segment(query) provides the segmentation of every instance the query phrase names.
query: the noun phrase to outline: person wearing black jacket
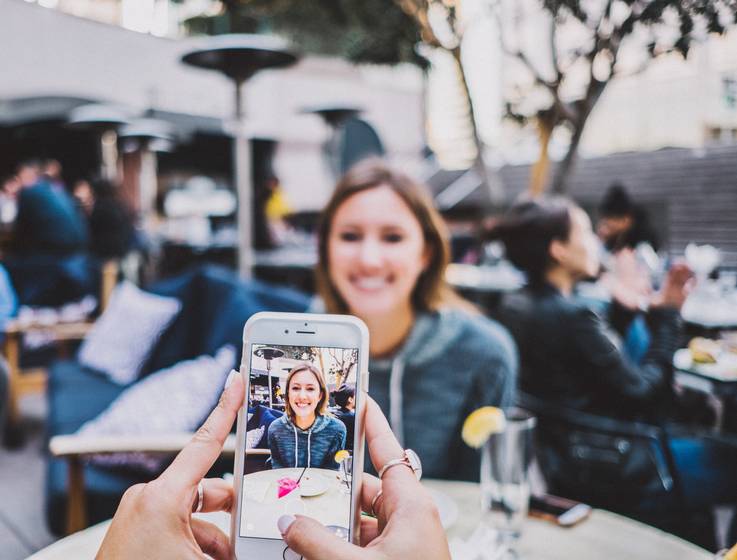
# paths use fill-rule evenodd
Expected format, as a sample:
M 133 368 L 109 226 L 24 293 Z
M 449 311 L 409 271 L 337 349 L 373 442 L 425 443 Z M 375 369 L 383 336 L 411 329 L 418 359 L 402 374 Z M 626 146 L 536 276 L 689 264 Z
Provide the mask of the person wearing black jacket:
M 577 282 L 595 275 L 599 267 L 597 243 L 589 218 L 581 208 L 563 199 L 518 202 L 498 224 L 493 234 L 505 244 L 508 259 L 527 274 L 528 284 L 522 291 L 504 297 L 497 317 L 511 332 L 519 348 L 520 362 L 520 383 L 522 391 L 562 407 L 623 420 L 645 420 L 667 426 L 671 433 L 670 446 L 690 504 L 709 506 L 719 503 L 737 503 L 737 447 L 727 442 L 706 438 L 685 427 L 674 428 L 670 423 L 672 398 L 672 357 L 679 344 L 681 335 L 680 309 L 686 297 L 692 274 L 684 264 L 676 264 L 670 269 L 659 292 L 652 294 L 645 317 L 652 334 L 649 349 L 639 365 L 632 363 L 620 350 L 621 344 L 616 332 L 626 325 L 628 312 L 615 301 L 612 305 L 613 323 L 609 323 L 575 298 L 574 291 Z
M 514 207 L 497 228 L 496 232 L 505 244 L 508 258 L 528 275 L 528 286 L 519 292 L 505 297 L 500 307 L 500 319 L 511 331 L 521 351 L 520 383 L 523 391 L 569 407 L 598 414 L 629 418 L 650 413 L 654 404 L 667 402 L 670 385 L 670 366 L 673 354 L 678 347 L 681 332 L 679 310 L 685 299 L 690 272 L 685 265 L 675 265 L 669 273 L 662 290 L 653 296 L 646 317 L 653 335 L 650 347 L 640 365 L 634 365 L 620 352 L 620 343 L 613 326 L 618 324 L 620 332 L 625 328 L 630 312 L 615 302 L 612 307 L 613 325 L 608 324 L 587 306 L 572 297 L 577 282 L 595 275 L 599 267 L 596 239 L 589 218 L 583 210 L 563 199 L 543 202 L 525 202 Z

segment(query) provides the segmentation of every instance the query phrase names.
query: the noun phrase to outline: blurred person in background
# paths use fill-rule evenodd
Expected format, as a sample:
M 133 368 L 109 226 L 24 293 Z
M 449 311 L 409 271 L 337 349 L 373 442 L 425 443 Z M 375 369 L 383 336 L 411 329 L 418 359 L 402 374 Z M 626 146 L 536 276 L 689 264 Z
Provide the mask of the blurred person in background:
M 463 443 L 460 436 L 463 421 L 470 412 L 483 405 L 506 406 L 513 404 L 517 364 L 516 350 L 508 333 L 499 324 L 486 318 L 450 288 L 444 278 L 449 259 L 448 233 L 425 188 L 379 159 L 367 159 L 349 170 L 337 185 L 321 217 L 318 233 L 319 261 L 315 276 L 322 305 L 328 313 L 348 313 L 363 319 L 370 331 L 369 366 L 372 396 L 387 415 L 401 444 L 414 450 L 421 457 L 428 478 L 479 480 L 479 455 Z
M 645 315 L 651 334 L 651 343 L 640 365 L 634 364 L 620 349 L 621 344 L 611 325 L 572 295 L 578 282 L 595 274 L 600 266 L 596 238 L 587 214 L 572 202 L 560 198 L 517 203 L 496 226 L 495 235 L 505 244 L 507 258 L 528 275 L 528 285 L 519 292 L 505 296 L 501 304 L 499 318 L 512 332 L 520 352 L 520 386 L 523 391 L 561 407 L 624 420 L 642 420 L 665 425 L 672 435 L 669 442 L 688 502 L 695 507 L 708 507 L 721 503 L 737 504 L 737 446 L 668 422 L 673 418 L 672 358 L 681 341 L 680 309 L 688 293 L 692 274 L 684 264 L 675 264 L 667 273 L 661 289 L 650 297 Z M 627 313 L 614 302 L 615 313 Z
M 135 219 L 134 213 L 121 198 L 117 188 L 110 181 L 98 180 L 91 183 L 85 179 L 81 179 L 75 182 L 73 189 L 73 194 L 82 212 L 86 216 L 90 234 L 90 252 L 95 256 L 103 260 L 123 258 L 136 244 Z
M 89 241 L 87 228 L 72 199 L 64 190 L 59 190 L 41 176 L 39 163 L 33 161 L 21 163 L 17 173 L 22 186 L 18 198 L 18 210 L 14 230 L 14 248 L 17 253 L 25 255 L 37 254 L 65 256 L 85 251 Z
M 604 247 L 602 258 L 602 282 L 615 300 L 632 314 L 626 330 L 623 334 L 623 341 L 626 351 L 633 361 L 639 363 L 645 356 L 651 340 L 651 334 L 644 317 L 640 312 L 646 307 L 653 290 L 653 281 L 659 282 L 658 274 L 662 271 L 657 252 L 659 243 L 646 211 L 635 203 L 623 185 L 616 183 L 609 187 L 598 208 L 599 219 L 597 223 L 597 233 Z
M 17 214 L 17 197 L 21 188 L 21 184 L 20 180 L 16 174 L 11 174 L 4 177 L 0 186 L 0 223 L 4 229 L 9 229 L 14 221 Z
M 597 233 L 608 250 L 615 253 L 623 249 L 635 249 L 641 244 L 647 244 L 657 252 L 659 246 L 657 237 L 651 225 L 647 212 L 633 201 L 631 197 L 623 185 L 614 183 L 607 191 L 599 206 L 599 220 L 597 226 Z
M 16 175 L 20 182 L 21 188 L 31 187 L 37 184 L 41 177 L 41 162 L 37 159 L 29 159 L 21 162 L 16 169 Z
M 47 183 L 60 192 L 66 191 L 66 187 L 62 177 L 62 167 L 60 162 L 55 159 L 46 159 L 41 165 L 41 180 Z
M 59 190 L 42 177 L 40 163 L 30 160 L 20 164 L 16 170 L 21 187 L 17 197 L 17 215 L 14 223 L 6 265 L 18 294 L 20 305 L 57 306 L 95 292 L 95 279 L 86 257 L 89 238 L 87 226 L 72 197 L 64 190 Z
M 349 450 L 353 449 L 355 418 L 355 388 L 344 384 L 334 391 L 333 395 L 336 406 L 331 412 L 340 420 L 345 424 L 347 432 L 346 435 L 346 443 L 345 448 Z

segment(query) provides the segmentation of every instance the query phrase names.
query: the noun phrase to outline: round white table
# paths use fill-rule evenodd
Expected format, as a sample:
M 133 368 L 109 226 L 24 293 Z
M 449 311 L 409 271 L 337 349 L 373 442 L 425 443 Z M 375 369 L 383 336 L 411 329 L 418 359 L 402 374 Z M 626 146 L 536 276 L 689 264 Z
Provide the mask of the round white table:
M 307 468 L 302 477 L 300 487 L 279 499 L 278 494 L 278 480 L 282 478 L 299 479 L 304 468 L 284 468 L 273 470 L 265 470 L 245 475 L 243 479 L 243 492 L 246 506 L 242 508 L 241 525 L 249 536 L 264 538 L 281 538 L 276 523 L 280 516 L 287 514 L 311 516 L 325 525 L 349 527 L 350 509 L 350 496 L 346 491 L 346 484 L 341 480 L 338 471 L 314 468 Z
M 524 526 L 518 549 L 521 559 L 548 560 L 602 559 L 611 560 L 631 560 L 643 558 L 650 560 L 711 560 L 714 556 L 698 547 L 657 529 L 602 510 L 595 510 L 588 520 L 572 528 L 565 529 L 548 522 L 528 517 Z M 454 524 L 447 529 L 449 540 L 457 544 L 471 534 L 477 526 L 480 516 L 477 484 L 443 481 L 424 481 L 425 485 L 437 493 L 448 496 L 458 507 L 460 514 Z M 106 521 L 63 539 L 36 553 L 30 560 L 61 560 L 94 558 L 110 522 Z M 219 526 L 227 533 L 229 529 L 229 514 L 202 514 L 205 518 Z M 453 560 L 470 560 L 459 556 Z

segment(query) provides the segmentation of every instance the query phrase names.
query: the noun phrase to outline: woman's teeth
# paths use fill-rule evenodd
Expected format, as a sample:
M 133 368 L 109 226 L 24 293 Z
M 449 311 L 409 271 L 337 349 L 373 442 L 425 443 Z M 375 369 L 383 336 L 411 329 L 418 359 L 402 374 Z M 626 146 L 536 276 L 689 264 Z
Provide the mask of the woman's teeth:
M 370 290 L 379 289 L 386 285 L 387 282 L 385 278 L 357 278 L 354 283 L 358 288 Z

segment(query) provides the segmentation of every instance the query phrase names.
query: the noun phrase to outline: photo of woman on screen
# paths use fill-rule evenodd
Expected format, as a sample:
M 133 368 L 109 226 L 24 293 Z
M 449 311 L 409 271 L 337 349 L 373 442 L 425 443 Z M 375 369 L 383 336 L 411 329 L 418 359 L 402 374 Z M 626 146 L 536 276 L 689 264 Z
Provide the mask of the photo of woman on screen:
M 339 420 L 327 413 L 329 395 L 323 373 L 313 365 L 305 363 L 295 366 L 288 374 L 286 380 L 286 414 L 269 425 L 268 436 L 271 453 L 271 464 L 273 469 L 294 467 L 298 468 L 311 467 L 337 470 L 339 465 L 334 458 L 338 451 L 345 448 L 346 436 L 346 426 Z

